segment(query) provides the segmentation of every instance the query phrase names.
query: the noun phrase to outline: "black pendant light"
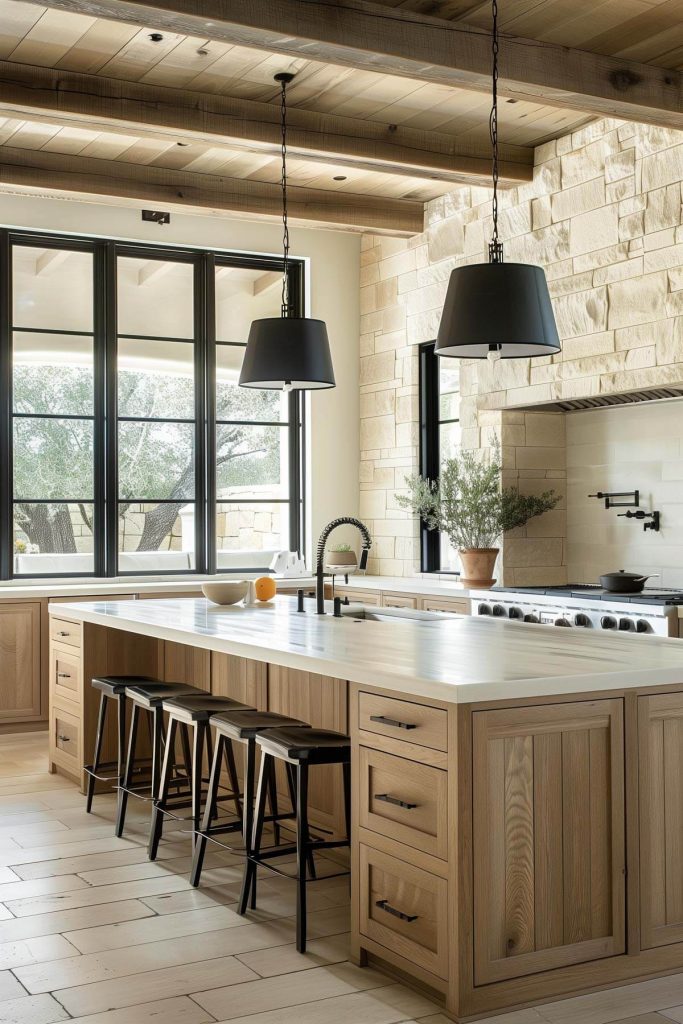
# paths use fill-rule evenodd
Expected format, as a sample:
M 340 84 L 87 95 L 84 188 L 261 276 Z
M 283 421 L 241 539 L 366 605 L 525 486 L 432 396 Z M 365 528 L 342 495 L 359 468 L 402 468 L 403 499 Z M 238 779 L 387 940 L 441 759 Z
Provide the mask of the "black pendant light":
M 544 272 L 539 266 L 517 263 L 506 264 L 503 260 L 503 246 L 498 237 L 498 136 L 497 112 L 498 50 L 497 0 L 493 0 L 492 63 L 492 108 L 490 118 L 490 134 L 492 150 L 493 204 L 493 233 L 489 248 L 489 263 L 467 265 L 454 269 L 451 274 L 435 348 L 438 355 L 465 358 L 484 358 L 496 352 L 502 358 L 532 357 L 557 353 L 561 347 Z
M 274 79 L 281 84 L 282 165 L 283 276 L 281 316 L 252 321 L 239 381 L 240 386 L 263 389 L 291 390 L 298 389 L 323 389 L 335 387 L 335 381 L 326 326 L 322 320 L 293 316 L 290 297 L 288 266 L 289 242 L 287 200 L 286 135 L 286 87 L 294 76 L 289 73 L 278 73 Z

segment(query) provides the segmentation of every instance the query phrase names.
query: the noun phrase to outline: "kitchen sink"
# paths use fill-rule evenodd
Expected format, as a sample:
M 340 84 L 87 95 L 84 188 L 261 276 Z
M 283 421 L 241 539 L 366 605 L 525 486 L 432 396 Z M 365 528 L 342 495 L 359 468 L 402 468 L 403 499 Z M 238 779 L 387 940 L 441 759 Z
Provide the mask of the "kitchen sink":
M 453 618 L 453 613 L 443 613 L 406 608 L 389 608 L 352 603 L 348 605 L 342 605 L 341 610 L 342 617 L 347 617 L 357 620 L 363 620 L 380 622 L 385 621 L 408 620 L 426 623 L 446 619 Z

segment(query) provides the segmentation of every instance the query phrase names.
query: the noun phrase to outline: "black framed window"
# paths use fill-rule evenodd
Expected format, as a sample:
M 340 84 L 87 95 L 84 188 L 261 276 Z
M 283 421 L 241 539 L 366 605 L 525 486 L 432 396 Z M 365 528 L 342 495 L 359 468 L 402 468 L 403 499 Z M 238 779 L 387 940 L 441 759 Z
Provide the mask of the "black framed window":
M 0 429 L 0 577 L 151 574 L 266 569 L 274 550 L 303 547 L 302 403 L 299 395 L 241 390 L 237 383 L 250 322 L 257 316 L 279 316 L 279 259 L 2 231 L 0 235 L 0 411 L 5 430 Z M 291 294 L 303 309 L 303 265 L 291 262 Z
M 461 442 L 459 360 L 436 356 L 434 341 L 420 345 L 420 474 L 430 479 L 435 479 L 439 476 L 441 464 L 458 450 Z M 429 530 L 421 525 L 421 571 L 426 572 L 460 572 L 458 556 L 445 536 Z

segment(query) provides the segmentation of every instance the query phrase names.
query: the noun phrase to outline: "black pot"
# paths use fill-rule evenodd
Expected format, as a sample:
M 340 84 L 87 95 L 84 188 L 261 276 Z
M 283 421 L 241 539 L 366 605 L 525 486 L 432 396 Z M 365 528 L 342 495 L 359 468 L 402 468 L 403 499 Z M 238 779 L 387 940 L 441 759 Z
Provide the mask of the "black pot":
M 643 591 L 646 581 L 651 577 L 629 572 L 622 570 L 608 573 L 600 576 L 600 585 L 606 592 L 627 594 L 638 593 Z

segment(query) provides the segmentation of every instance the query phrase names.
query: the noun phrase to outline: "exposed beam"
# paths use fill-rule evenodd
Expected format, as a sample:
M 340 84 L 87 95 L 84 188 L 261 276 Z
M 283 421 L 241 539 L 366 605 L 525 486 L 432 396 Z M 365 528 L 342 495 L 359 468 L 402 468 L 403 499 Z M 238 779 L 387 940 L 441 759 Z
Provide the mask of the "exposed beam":
M 397 8 L 387 8 L 359 0 L 213 0 L 50 0 L 50 6 L 73 12 L 258 48 L 301 58 L 383 72 L 486 92 L 490 87 L 490 35 L 478 29 Z M 540 41 L 507 36 L 501 38 L 499 89 L 508 96 L 599 115 L 607 115 L 677 128 L 683 127 L 683 73 L 615 57 L 603 56 Z M 29 0 L 42 5 L 45 0 Z
M 274 287 L 282 285 L 282 274 L 274 271 L 270 271 L 264 273 L 254 280 L 252 288 L 252 292 L 254 296 L 260 295 Z
M 138 200 L 147 204 L 173 204 L 189 207 L 268 217 L 281 217 L 281 189 L 279 185 L 248 179 L 238 179 L 215 174 L 194 173 L 144 165 L 0 146 L 0 183 L 86 195 L 110 196 Z M 376 230 L 406 237 L 420 232 L 423 226 L 423 203 L 411 200 L 391 199 L 289 185 L 288 208 L 292 219 L 357 230 Z
M 148 284 L 153 281 L 157 281 L 168 273 L 173 265 L 171 261 L 149 260 L 145 264 L 138 272 L 138 286 L 143 286 Z
M 34 120 L 67 121 L 72 127 L 129 133 L 134 131 L 166 141 L 189 140 L 277 154 L 281 144 L 280 105 L 123 81 L 98 76 L 0 61 L 0 113 Z M 459 141 L 448 134 L 407 128 L 291 107 L 288 112 L 288 148 L 294 157 L 399 175 L 432 178 L 457 184 L 480 183 L 491 174 L 489 142 Z M 531 180 L 533 163 L 532 148 L 502 144 L 500 169 L 503 185 Z
M 46 273 L 50 273 L 66 261 L 70 254 L 68 250 L 47 249 L 36 259 L 35 270 L 36 276 Z

